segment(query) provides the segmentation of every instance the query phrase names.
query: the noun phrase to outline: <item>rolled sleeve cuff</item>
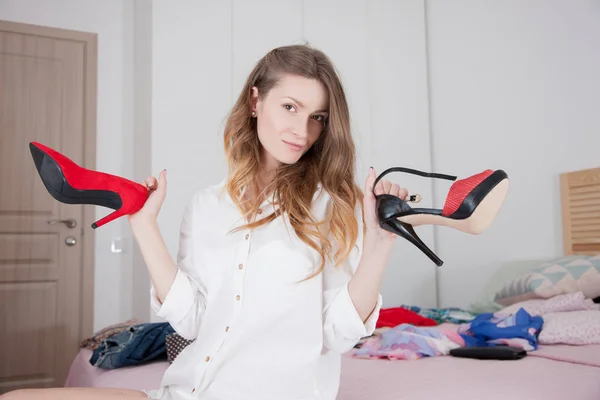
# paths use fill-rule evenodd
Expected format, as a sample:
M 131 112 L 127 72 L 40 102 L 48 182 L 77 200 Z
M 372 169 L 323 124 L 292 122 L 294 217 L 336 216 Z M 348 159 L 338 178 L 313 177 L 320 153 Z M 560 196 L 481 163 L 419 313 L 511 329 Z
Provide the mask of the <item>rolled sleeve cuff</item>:
M 158 316 L 176 323 L 184 319 L 189 309 L 193 306 L 195 299 L 195 291 L 189 277 L 179 268 L 163 304 L 161 304 L 158 298 L 154 287 L 151 288 L 151 306 Z
M 329 312 L 340 317 L 336 319 L 338 326 L 337 330 L 347 338 L 359 339 L 373 334 L 375 330 L 380 310 L 382 306 L 382 295 L 378 294 L 377 302 L 372 312 L 364 323 L 363 322 L 350 296 L 348 289 L 348 284 L 345 284 L 338 295 L 338 298 L 333 303 Z

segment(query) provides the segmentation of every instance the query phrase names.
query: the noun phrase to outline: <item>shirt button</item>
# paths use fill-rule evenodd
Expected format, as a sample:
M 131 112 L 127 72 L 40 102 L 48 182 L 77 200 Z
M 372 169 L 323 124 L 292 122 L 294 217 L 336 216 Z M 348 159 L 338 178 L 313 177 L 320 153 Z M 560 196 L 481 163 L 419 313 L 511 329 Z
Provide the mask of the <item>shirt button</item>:
M 209 362 L 210 360 L 210 356 L 208 356 L 205 358 L 205 362 Z
M 225 332 L 228 332 L 229 331 L 229 327 L 228 325 L 225 329 Z
M 248 240 L 249 236 L 249 234 L 246 234 L 245 237 L 246 240 Z
M 239 270 L 243 269 L 243 264 L 239 264 L 238 267 L 238 269 L 241 269 Z
M 262 214 L 263 210 L 259 208 L 257 212 L 259 213 L 257 214 Z
M 236 299 L 238 302 L 241 298 L 241 296 L 240 295 L 236 295 Z

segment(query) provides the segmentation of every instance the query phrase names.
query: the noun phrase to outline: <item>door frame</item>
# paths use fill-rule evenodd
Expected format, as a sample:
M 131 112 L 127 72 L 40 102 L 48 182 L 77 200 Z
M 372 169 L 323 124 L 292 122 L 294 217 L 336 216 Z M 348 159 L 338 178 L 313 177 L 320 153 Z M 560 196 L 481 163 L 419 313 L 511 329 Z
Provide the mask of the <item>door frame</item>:
M 82 167 L 95 171 L 96 161 L 97 103 L 97 34 L 93 33 L 42 26 L 31 24 L 0 20 L 0 31 L 66 40 L 82 43 L 84 47 L 84 99 L 85 103 L 83 109 L 84 115 L 83 162 Z M 94 311 L 95 231 L 83 227 L 90 226 L 95 220 L 95 207 L 83 207 L 83 218 L 81 230 L 82 236 L 82 253 L 81 266 L 82 278 L 80 284 L 82 299 L 82 306 L 80 310 L 79 332 L 80 340 L 93 335 Z

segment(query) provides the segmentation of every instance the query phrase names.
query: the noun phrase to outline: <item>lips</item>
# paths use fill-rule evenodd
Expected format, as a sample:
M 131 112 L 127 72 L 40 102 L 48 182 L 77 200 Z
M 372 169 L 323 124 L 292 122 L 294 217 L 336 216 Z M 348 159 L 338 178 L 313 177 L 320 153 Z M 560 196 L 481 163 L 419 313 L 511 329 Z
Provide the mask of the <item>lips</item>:
M 288 147 L 295 151 L 301 151 L 304 147 L 304 145 L 298 144 L 291 142 L 283 141 Z

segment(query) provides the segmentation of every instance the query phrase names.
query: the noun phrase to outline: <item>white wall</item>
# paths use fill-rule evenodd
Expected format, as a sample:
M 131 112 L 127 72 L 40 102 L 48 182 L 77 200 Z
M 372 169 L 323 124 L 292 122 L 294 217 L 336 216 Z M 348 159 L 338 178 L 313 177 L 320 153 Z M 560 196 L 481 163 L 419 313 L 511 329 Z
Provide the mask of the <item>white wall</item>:
M 134 48 L 133 84 L 134 96 L 134 123 L 133 146 L 131 151 L 133 162 L 133 180 L 142 181 L 149 175 L 153 173 L 151 156 L 152 152 L 152 65 L 152 38 L 153 22 L 152 18 L 153 6 L 152 1 L 144 0 L 134 0 L 133 32 Z M 127 236 L 129 238 L 128 249 L 131 253 L 132 262 L 131 287 L 132 315 L 144 321 L 150 319 L 150 307 L 148 299 L 150 281 L 145 262 L 137 245 L 134 245 L 131 233 L 128 229 Z
M 227 113 L 254 64 L 269 50 L 280 45 L 306 42 L 324 50 L 338 67 L 349 98 L 356 139 L 359 148 L 358 179 L 363 185 L 368 167 L 372 164 L 378 172 L 390 166 L 400 165 L 428 169 L 430 164 L 424 17 L 423 1 L 356 0 L 343 2 L 343 13 L 339 2 L 310 0 L 299 1 L 188 1 L 154 2 L 153 59 L 153 103 L 152 166 L 154 171 L 168 168 L 168 198 L 160 215 L 160 225 L 172 255 L 177 251 L 177 235 L 184 204 L 196 189 L 222 181 L 226 173 L 222 141 L 222 128 Z M 399 241 L 387 274 L 383 291 L 386 305 L 413 303 L 428 306 L 435 305 L 435 265 L 404 241 Z M 399 176 L 401 183 L 414 182 L 425 199 L 424 204 L 431 203 L 431 183 Z M 422 238 L 433 245 L 432 228 L 424 228 Z
M 494 270 L 489 266 L 503 260 L 548 257 L 562 255 L 559 179 L 558 173 L 600 166 L 600 10 L 597 2 L 581 1 L 536 0 L 525 3 L 517 0 L 500 2 L 496 1 L 428 1 L 428 16 L 434 167 L 436 171 L 466 176 L 488 168 L 505 169 L 512 179 L 509 196 L 497 220 L 483 236 L 472 237 L 447 229 L 438 229 L 437 249 L 446 263 L 441 269 L 441 301 L 443 305 L 467 306 Z M 436 189 L 437 204 L 441 206 L 449 185 L 440 182 Z
M 51 2 L 35 0 L 0 0 L 0 19 L 99 33 L 98 142 L 98 169 L 140 180 L 167 167 L 169 191 L 159 222 L 172 256 L 176 254 L 179 225 L 184 204 L 195 190 L 221 180 L 226 172 L 222 148 L 223 121 L 253 63 L 273 46 L 306 41 L 328 52 L 339 70 L 349 97 L 359 154 L 359 180 L 362 185 L 367 167 L 373 165 L 379 172 L 390 166 L 404 166 L 463 176 L 488 168 L 504 168 L 512 178 L 511 192 L 498 219 L 483 236 L 472 237 L 447 229 L 422 228 L 417 231 L 446 263 L 439 269 L 414 247 L 399 239 L 383 288 L 386 306 L 408 303 L 435 306 L 435 273 L 440 272 L 442 306 L 467 306 L 498 263 L 508 259 L 551 256 L 561 253 L 558 172 L 598 166 L 600 72 L 600 17 L 592 2 L 531 1 L 525 6 L 520 2 L 414 0 L 290 1 L 244 1 L 58 0 Z M 136 249 L 124 218 L 96 231 L 95 329 L 135 316 L 148 318 L 148 278 Z M 442 206 L 449 184 L 401 175 L 391 177 L 424 197 L 423 205 Z M 112 238 L 125 237 L 126 252 L 118 254 L 109 252 Z
M 0 0 L 0 18 L 4 20 L 97 33 L 98 39 L 97 170 L 129 177 L 133 170 L 133 92 L 133 1 L 111 0 L 58 0 L 50 1 L 28 0 Z M 120 237 L 130 239 L 126 219 L 120 219 L 95 231 L 96 238 L 95 273 L 95 306 L 94 329 L 129 318 L 132 313 L 132 285 L 131 252 L 129 248 L 125 253 L 111 253 L 111 240 Z M 108 210 L 97 207 L 97 219 L 107 214 Z

